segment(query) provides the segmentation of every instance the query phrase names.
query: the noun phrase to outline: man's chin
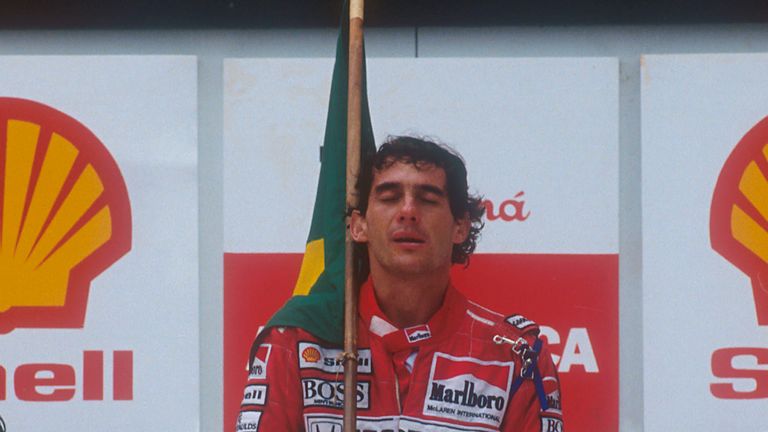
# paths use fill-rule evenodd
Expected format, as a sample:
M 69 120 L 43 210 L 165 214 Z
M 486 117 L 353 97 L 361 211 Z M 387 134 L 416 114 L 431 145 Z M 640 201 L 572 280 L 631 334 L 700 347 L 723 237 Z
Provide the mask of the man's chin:
M 414 257 L 403 257 L 390 262 L 385 268 L 389 273 L 400 276 L 414 277 L 417 276 L 424 276 L 441 271 L 441 267 L 425 260 Z

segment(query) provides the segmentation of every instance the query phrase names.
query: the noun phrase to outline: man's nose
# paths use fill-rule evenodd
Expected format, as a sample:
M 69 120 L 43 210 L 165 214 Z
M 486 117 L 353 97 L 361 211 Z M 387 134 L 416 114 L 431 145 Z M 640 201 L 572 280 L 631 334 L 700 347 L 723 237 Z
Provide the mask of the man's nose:
M 414 197 L 406 196 L 401 205 L 399 212 L 398 219 L 402 222 L 417 222 L 419 219 L 419 212 L 418 207 L 416 201 Z

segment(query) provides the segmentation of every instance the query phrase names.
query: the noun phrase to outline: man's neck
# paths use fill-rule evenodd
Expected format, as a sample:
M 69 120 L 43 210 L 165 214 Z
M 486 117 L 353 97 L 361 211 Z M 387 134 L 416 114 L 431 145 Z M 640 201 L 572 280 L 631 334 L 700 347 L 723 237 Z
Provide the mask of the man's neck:
M 397 276 L 376 270 L 372 268 L 371 273 L 377 303 L 390 322 L 400 329 L 427 323 L 432 316 L 440 309 L 447 288 L 450 282 L 450 277 L 448 272 L 423 276 Z

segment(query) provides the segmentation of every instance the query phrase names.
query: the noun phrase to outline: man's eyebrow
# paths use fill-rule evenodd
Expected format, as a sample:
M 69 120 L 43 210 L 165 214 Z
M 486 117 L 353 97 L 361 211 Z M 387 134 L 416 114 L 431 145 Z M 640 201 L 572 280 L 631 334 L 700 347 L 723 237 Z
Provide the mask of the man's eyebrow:
M 403 186 L 400 182 L 382 182 L 374 187 L 373 192 L 375 194 L 380 194 L 388 192 L 402 190 Z M 416 185 L 416 189 L 422 193 L 429 193 L 441 196 L 447 195 L 444 189 L 434 185 L 430 184 L 420 184 Z
M 375 186 L 373 192 L 376 194 L 380 194 L 386 192 L 402 189 L 402 184 L 395 182 L 384 182 Z

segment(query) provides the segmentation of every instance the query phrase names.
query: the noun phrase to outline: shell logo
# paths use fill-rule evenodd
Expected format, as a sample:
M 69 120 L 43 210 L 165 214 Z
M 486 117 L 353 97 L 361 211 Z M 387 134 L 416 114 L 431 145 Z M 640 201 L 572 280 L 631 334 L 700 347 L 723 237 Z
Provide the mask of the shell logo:
M 741 139 L 724 164 L 714 190 L 711 207 L 710 228 L 710 236 L 713 249 L 751 278 L 758 325 L 768 325 L 768 116 L 757 124 Z
M 312 347 L 308 347 L 304 349 L 302 353 L 302 357 L 305 361 L 315 363 L 319 361 L 321 356 L 319 351 L 316 348 Z
M 131 210 L 125 183 L 114 159 L 95 135 L 75 119 L 55 109 L 31 100 L 0 97 L 0 333 L 6 333 L 16 328 L 79 328 L 83 326 L 90 282 L 131 249 Z

